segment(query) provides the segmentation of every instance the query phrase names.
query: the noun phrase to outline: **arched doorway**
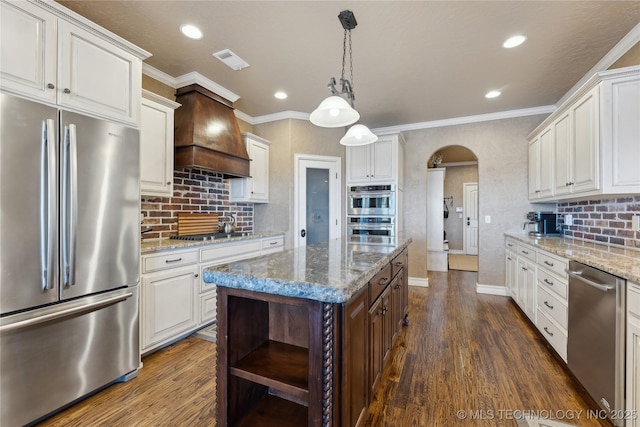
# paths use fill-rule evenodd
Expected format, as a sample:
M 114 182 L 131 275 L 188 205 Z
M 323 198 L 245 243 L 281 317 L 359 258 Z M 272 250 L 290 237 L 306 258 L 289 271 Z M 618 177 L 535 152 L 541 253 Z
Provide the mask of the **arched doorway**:
M 427 269 L 433 271 L 446 271 L 450 269 L 461 269 L 469 271 L 477 271 L 478 239 L 478 160 L 474 153 L 465 147 L 454 145 L 438 149 L 430 156 L 427 166 Z

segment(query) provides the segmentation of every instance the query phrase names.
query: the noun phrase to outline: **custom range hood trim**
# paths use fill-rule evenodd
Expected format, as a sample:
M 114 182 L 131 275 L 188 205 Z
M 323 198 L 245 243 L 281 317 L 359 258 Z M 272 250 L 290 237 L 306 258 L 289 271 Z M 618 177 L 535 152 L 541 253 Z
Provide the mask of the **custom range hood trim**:
M 234 112 L 233 104 L 229 101 L 209 90 L 196 84 L 192 84 L 176 90 L 176 99 L 182 106 L 175 110 L 175 133 L 174 137 L 175 157 L 175 168 L 180 169 L 190 167 L 197 167 L 221 173 L 226 177 L 250 177 L 250 171 L 249 164 L 250 160 Z

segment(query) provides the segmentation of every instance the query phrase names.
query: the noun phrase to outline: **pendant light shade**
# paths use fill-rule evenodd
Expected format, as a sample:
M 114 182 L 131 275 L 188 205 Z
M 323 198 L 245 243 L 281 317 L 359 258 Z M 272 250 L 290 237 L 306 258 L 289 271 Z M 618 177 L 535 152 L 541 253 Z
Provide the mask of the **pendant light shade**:
M 344 98 L 336 95 L 332 95 L 324 99 L 316 109 L 310 115 L 310 122 L 317 126 L 331 128 L 347 126 L 357 121 L 361 115 L 353 108 L 349 104 Z
M 370 131 L 370 129 L 364 125 L 360 124 L 356 124 L 350 128 L 345 135 L 340 140 L 340 144 L 347 146 L 354 146 L 365 145 L 373 143 L 377 141 L 378 137 Z

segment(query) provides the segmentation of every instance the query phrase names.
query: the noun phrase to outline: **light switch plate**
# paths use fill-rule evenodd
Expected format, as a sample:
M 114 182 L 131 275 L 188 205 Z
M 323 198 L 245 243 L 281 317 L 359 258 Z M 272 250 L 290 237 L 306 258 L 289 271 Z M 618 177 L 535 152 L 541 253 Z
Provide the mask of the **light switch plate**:
M 564 217 L 564 224 L 568 226 L 573 225 L 573 216 L 570 214 L 566 214 Z
M 491 223 L 491 216 L 487 215 L 485 217 L 485 223 Z

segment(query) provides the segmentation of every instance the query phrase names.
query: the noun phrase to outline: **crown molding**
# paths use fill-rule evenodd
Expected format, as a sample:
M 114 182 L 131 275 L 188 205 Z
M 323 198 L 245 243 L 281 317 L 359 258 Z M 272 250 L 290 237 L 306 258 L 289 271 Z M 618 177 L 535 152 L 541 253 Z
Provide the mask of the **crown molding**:
M 233 103 L 238 100 L 240 96 L 202 75 L 197 72 L 192 72 L 176 77 L 176 88 L 184 87 L 192 84 L 196 84 L 205 88 L 211 91 Z
M 555 111 L 556 107 L 552 105 L 545 106 L 514 110 L 492 113 L 454 118 L 424 122 L 371 129 L 376 135 L 380 135 L 396 133 L 407 131 L 451 126 L 497 120 L 536 115 L 549 114 Z
M 142 97 L 175 110 L 176 109 L 182 105 L 176 102 L 154 93 L 145 89 L 142 89 Z
M 174 77 L 167 74 L 159 70 L 148 64 L 144 63 L 142 65 L 142 73 L 166 85 L 175 89 L 176 87 L 176 80 Z
M 235 115 L 236 118 L 245 122 L 251 125 L 255 125 L 255 119 L 251 116 L 237 109 L 234 109 L 233 111 Z
M 309 113 L 308 113 L 289 110 L 281 112 L 261 116 L 253 117 L 253 124 L 259 124 L 288 119 L 305 120 L 309 121 Z
M 593 75 L 606 70 L 637 43 L 640 42 L 640 22 L 626 35 L 595 65 L 556 103 L 556 107 L 564 104 L 567 100 L 593 77 Z

